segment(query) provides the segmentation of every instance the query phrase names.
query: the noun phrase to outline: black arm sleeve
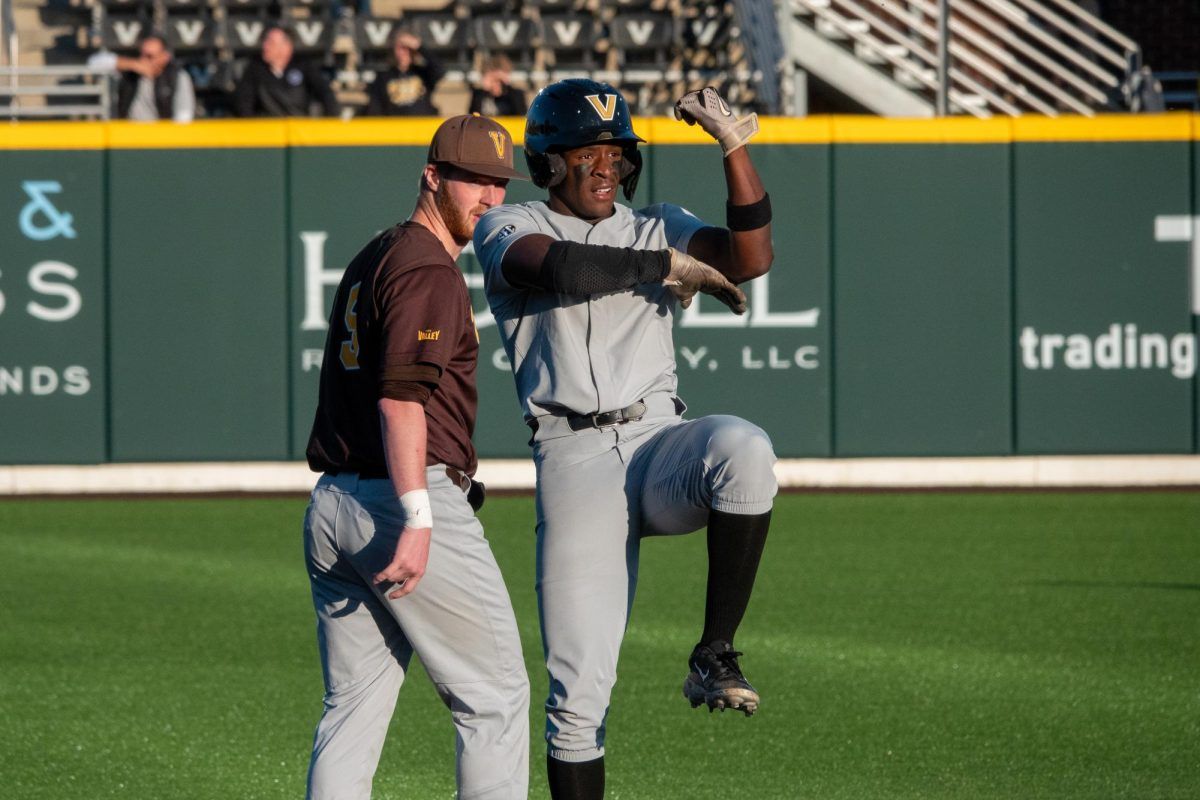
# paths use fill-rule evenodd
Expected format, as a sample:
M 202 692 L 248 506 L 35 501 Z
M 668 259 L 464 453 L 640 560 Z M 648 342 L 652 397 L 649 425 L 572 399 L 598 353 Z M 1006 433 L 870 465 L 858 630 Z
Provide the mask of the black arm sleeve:
M 556 241 L 550 245 L 538 276 L 537 288 L 573 295 L 590 295 L 626 289 L 640 284 L 662 282 L 670 271 L 670 253 L 666 250 L 640 250 L 563 241 Z

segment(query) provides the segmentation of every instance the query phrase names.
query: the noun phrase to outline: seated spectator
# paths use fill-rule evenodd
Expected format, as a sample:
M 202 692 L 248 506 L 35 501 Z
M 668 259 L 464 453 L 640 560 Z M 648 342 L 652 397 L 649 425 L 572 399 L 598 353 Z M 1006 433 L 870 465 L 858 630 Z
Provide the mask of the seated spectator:
M 88 65 L 94 69 L 121 72 L 117 89 L 117 114 L 119 118 L 141 121 L 152 121 L 171 119 L 177 122 L 191 122 L 195 114 L 195 97 L 192 81 L 187 72 L 175 63 L 164 37 L 156 33 L 148 33 L 138 41 L 139 54 L 137 58 L 120 56 L 107 52 L 98 53 L 89 58 Z
M 250 61 L 235 89 L 233 104 L 235 114 L 244 117 L 277 117 L 310 116 L 312 105 L 319 104 L 323 116 L 340 116 L 339 106 L 328 81 L 315 66 L 295 62 L 294 57 L 294 37 L 288 29 L 278 24 L 267 26 L 261 41 L 261 58 Z
M 445 73 L 443 65 L 432 55 L 422 51 L 422 42 L 414 35 L 397 28 L 392 31 L 392 50 L 394 65 L 386 71 L 378 75 L 369 88 L 369 98 L 366 114 L 372 116 L 438 116 L 439 112 L 430 99 L 437 83 Z
M 479 86 L 472 89 L 469 112 L 489 117 L 504 116 L 524 116 L 528 110 L 525 93 L 510 84 L 512 64 L 508 58 L 502 55 L 485 59 L 482 68 L 482 75 Z

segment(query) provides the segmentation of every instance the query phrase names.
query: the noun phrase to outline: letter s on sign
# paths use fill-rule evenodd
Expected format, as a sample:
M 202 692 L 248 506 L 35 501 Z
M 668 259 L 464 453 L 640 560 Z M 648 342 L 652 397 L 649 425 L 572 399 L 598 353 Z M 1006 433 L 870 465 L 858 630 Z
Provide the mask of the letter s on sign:
M 64 302 L 60 307 L 50 307 L 31 300 L 26 307 L 29 314 L 35 318 L 50 322 L 62 322 L 73 318 L 78 314 L 82 306 L 82 298 L 78 290 L 69 283 L 78 277 L 78 271 L 70 265 L 55 261 L 43 261 L 33 266 L 28 276 L 28 284 L 33 291 L 41 294 L 60 297 Z M 54 277 L 64 278 L 66 282 L 61 283 L 48 279 Z

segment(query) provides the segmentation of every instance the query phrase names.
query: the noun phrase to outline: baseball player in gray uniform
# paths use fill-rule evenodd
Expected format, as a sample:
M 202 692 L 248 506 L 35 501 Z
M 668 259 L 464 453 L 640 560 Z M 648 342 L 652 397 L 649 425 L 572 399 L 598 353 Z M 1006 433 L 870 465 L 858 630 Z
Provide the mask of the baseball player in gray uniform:
M 757 130 L 757 117 L 735 118 L 713 88 L 687 94 L 676 104 L 676 116 L 709 132 L 722 145 L 728 190 L 726 227 L 712 227 L 676 205 L 660 204 L 637 210 L 615 203 L 618 187 L 632 200 L 642 163 L 628 108 L 614 87 L 575 78 L 550 85 L 537 95 L 527 115 L 525 153 L 534 183 L 548 189 L 548 201 L 498 206 L 482 217 L 474 236 L 489 301 L 514 371 L 521 409 L 530 428 L 537 475 L 537 586 L 550 691 L 546 704 L 549 784 L 554 800 L 603 798 L 605 721 L 637 577 L 640 536 L 688 533 L 706 526 L 709 560 L 705 621 L 683 686 L 693 706 L 755 712 L 760 697 L 741 672 L 733 637 L 748 604 L 777 489 L 772 446 L 763 430 L 735 416 L 712 416 L 685 421 L 677 390 L 672 325 L 679 306 L 687 307 L 697 292 L 713 295 L 739 314 L 745 312 L 745 296 L 735 284 L 762 275 L 771 265 L 770 202 L 744 145 Z

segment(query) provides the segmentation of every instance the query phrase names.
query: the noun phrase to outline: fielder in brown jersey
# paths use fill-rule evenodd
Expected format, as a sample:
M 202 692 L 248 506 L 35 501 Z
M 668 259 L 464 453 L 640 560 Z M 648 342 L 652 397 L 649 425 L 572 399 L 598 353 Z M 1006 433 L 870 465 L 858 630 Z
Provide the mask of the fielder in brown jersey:
M 367 798 L 399 689 L 413 653 L 417 653 L 452 715 L 458 735 L 458 797 L 493 800 L 526 798 L 528 779 L 528 682 L 512 607 L 500 573 L 471 504 L 476 457 L 471 441 L 477 402 L 475 379 L 478 340 L 466 285 L 454 263 L 484 212 L 503 201 L 508 179 L 524 177 L 512 169 L 513 142 L 504 128 L 488 118 L 464 116 L 445 121 L 434 135 L 412 217 L 373 238 L 348 266 L 336 293 L 322 367 L 319 402 L 307 452 L 310 467 L 321 473 L 305 518 L 305 552 L 315 608 L 325 687 L 324 713 L 317 727 L 308 780 L 308 798 Z
M 477 461 L 471 440 L 477 405 L 475 378 L 478 344 L 468 292 L 460 271 L 441 242 L 422 224 L 409 220 L 378 234 L 355 258 L 344 273 L 335 298 L 323 363 L 335 368 L 322 370 L 319 403 L 307 454 L 310 467 L 319 472 L 350 472 L 388 478 L 380 418 L 376 408 L 380 397 L 423 404 L 427 423 L 426 465 L 443 463 L 463 475 L 473 475 Z

